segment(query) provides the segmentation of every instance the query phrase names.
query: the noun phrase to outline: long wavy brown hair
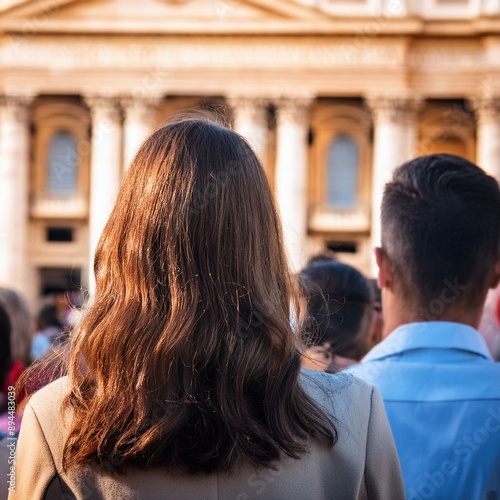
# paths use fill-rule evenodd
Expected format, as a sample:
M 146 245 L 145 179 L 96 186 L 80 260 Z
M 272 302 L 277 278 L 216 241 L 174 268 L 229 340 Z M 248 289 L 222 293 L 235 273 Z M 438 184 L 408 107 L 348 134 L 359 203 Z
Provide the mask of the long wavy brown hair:
M 64 468 L 94 463 L 120 469 L 128 465 L 147 467 L 161 465 L 178 472 L 217 472 L 228 470 L 244 460 L 261 467 L 285 455 L 297 458 L 306 450 L 310 435 L 333 446 L 336 440 L 336 428 L 299 384 L 300 348 L 290 326 L 291 279 L 287 267 L 278 215 L 263 169 L 249 145 L 237 133 L 206 120 L 184 119 L 162 126 L 141 146 L 126 175 L 114 208 L 100 240 L 95 257 L 96 290 L 93 304 L 72 336 L 69 372 L 71 391 L 64 404 L 72 409 L 73 418 L 63 455 Z

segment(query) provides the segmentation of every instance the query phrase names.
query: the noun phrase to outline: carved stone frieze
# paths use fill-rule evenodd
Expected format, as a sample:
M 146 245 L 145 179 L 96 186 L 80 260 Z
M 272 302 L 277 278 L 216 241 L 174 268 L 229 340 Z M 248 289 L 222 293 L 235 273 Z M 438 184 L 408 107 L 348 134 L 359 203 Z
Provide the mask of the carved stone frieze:
M 416 70 L 425 68 L 434 69 L 450 68 L 451 70 L 476 68 L 480 69 L 484 68 L 486 61 L 486 52 L 481 46 L 476 45 L 456 47 L 455 46 L 422 46 L 413 48 L 408 55 L 407 65 Z
M 355 39 L 332 41 L 315 40 L 315 43 L 292 43 L 284 39 L 266 40 L 235 40 L 231 42 L 214 40 L 200 38 L 196 40 L 184 39 L 153 44 L 148 42 L 132 41 L 125 43 L 71 39 L 64 44 L 48 39 L 37 38 L 37 43 L 28 41 L 18 46 L 12 46 L 7 43 L 0 48 L 0 60 L 5 67 L 47 67 L 49 61 L 52 69 L 69 70 L 74 67 L 83 68 L 148 68 L 152 72 L 174 68 L 212 68 L 216 67 L 231 68 L 317 68 L 337 66 L 345 67 L 360 65 L 369 66 L 397 66 L 405 63 L 406 51 L 402 44 L 374 41 L 368 45 L 358 46 Z

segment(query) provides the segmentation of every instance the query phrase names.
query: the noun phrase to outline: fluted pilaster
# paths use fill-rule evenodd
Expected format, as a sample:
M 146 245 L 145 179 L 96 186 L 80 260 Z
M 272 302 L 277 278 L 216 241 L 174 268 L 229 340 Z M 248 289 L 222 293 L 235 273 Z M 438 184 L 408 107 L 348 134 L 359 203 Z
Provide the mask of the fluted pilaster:
M 30 130 L 29 114 L 33 97 L 22 95 L 0 95 L 0 269 L 0 285 L 23 292 L 29 289 L 27 262 L 27 229 L 28 213 Z
M 122 107 L 124 112 L 124 162 L 125 168 L 127 168 L 140 146 L 149 136 L 154 130 L 157 125 L 158 117 L 158 112 L 162 101 L 161 97 L 126 97 L 121 100 Z
M 469 101 L 475 113 L 477 121 L 477 154 L 476 161 L 478 165 L 491 175 L 500 181 L 500 96 L 473 97 Z
M 282 219 L 285 244 L 292 267 L 297 271 L 304 265 L 306 258 L 307 220 L 308 205 L 307 192 L 307 182 L 308 136 L 310 120 L 310 107 L 313 99 L 307 98 L 283 98 L 276 101 L 277 109 L 277 147 L 276 170 L 276 196 Z
M 113 97 L 89 96 L 84 99 L 90 109 L 92 122 L 91 159 L 90 191 L 91 197 L 89 223 L 89 274 L 88 281 L 89 290 L 92 294 L 94 288 L 93 259 L 99 238 L 113 208 L 121 179 L 122 153 L 122 120 L 119 100 Z
M 233 128 L 248 141 L 256 153 L 260 160 L 264 163 L 266 158 L 268 139 L 267 107 L 270 103 L 267 99 L 256 97 L 233 96 L 228 98 L 228 103 L 233 111 L 234 122 Z
M 373 97 L 366 100 L 372 112 L 374 123 L 374 144 L 372 188 L 372 213 L 371 236 L 373 246 L 379 246 L 381 242 L 381 230 L 380 211 L 384 187 L 391 178 L 395 168 L 402 163 L 409 160 L 415 156 L 417 145 L 418 121 L 418 114 L 421 104 L 421 100 L 417 98 L 385 97 Z M 375 258 L 372 258 L 372 273 L 377 274 Z

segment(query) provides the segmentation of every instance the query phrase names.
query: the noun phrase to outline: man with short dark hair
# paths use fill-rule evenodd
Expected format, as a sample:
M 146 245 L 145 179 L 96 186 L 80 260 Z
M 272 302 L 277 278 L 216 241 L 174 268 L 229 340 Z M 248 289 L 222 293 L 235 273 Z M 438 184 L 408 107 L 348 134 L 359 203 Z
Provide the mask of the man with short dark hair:
M 488 290 L 498 284 L 500 277 L 500 190 L 497 181 L 467 160 L 452 155 L 440 154 L 417 158 L 399 167 L 385 188 L 382 204 L 382 247 L 376 249 L 384 317 L 384 340 L 369 352 L 359 365 L 349 368 L 350 372 L 379 387 L 382 393 L 401 461 L 408 500 L 437 499 L 500 499 L 500 364 L 494 363 L 482 338 L 477 330 Z

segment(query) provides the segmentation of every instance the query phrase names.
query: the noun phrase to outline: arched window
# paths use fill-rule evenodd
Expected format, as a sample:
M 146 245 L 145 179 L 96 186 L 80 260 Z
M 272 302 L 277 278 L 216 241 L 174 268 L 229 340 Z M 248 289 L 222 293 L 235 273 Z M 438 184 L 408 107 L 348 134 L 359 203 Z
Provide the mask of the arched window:
M 47 191 L 51 193 L 68 194 L 74 192 L 77 188 L 78 182 L 78 167 L 79 165 L 76 140 L 74 136 L 68 132 L 58 132 L 53 135 L 49 145 L 47 160 Z
M 358 191 L 358 175 L 359 153 L 356 141 L 350 136 L 346 134 L 339 134 L 333 138 L 329 146 L 328 151 L 327 201 L 330 206 L 338 207 L 351 208 L 355 207 L 357 203 Z

